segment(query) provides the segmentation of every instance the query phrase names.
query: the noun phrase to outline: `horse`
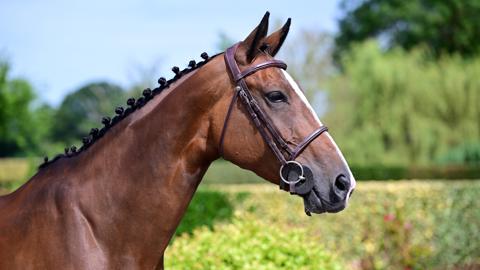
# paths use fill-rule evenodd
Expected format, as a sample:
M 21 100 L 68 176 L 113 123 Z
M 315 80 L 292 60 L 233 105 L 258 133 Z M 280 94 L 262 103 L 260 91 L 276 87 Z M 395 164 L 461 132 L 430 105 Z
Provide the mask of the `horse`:
M 274 59 L 290 29 L 290 19 L 278 30 L 268 35 L 268 11 L 255 29 L 243 40 L 222 53 L 210 57 L 204 52 L 200 63 L 192 60 L 185 69 L 171 68 L 176 75 L 171 79 L 160 78 L 158 88 L 144 90 L 141 98 L 127 100 L 128 108 L 118 107 L 114 118 L 104 117 L 102 129 L 95 128 L 85 137 L 81 148 L 66 148 L 64 153 L 51 160 L 47 158 L 33 177 L 13 193 L 0 197 L 0 269 L 163 269 L 164 252 L 204 174 L 212 161 L 222 158 L 253 172 L 303 200 L 306 213 L 338 212 L 345 208 L 356 184 L 345 159 L 325 127 L 318 118 L 298 85 L 286 71 L 286 63 Z

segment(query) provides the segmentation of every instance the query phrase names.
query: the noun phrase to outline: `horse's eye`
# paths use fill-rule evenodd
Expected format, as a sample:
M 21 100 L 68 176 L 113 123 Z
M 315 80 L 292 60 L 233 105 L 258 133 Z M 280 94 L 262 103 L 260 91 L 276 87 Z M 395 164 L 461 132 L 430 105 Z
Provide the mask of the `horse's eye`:
M 273 92 L 268 92 L 266 95 L 266 97 L 269 101 L 273 103 L 286 102 L 287 100 L 287 98 L 282 92 L 278 91 L 271 91 Z

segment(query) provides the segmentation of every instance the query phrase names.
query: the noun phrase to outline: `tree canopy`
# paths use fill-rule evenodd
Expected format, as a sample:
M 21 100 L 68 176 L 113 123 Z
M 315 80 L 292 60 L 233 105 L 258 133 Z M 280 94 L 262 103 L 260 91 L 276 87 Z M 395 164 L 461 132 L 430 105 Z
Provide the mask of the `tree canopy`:
M 470 56 L 480 53 L 480 22 L 479 18 L 480 10 L 480 1 L 456 0 L 412 0 L 408 1 L 400 0 L 365 0 L 361 1 L 343 0 L 341 6 L 346 15 L 339 21 L 339 33 L 336 38 L 336 58 L 349 49 L 353 43 L 373 38 L 378 38 L 382 44 L 389 48 L 399 46 L 409 50 L 421 44 L 426 45 L 437 57 L 443 53 L 457 53 L 463 56 Z
M 480 83 L 477 76 L 480 72 L 480 58 L 466 60 L 457 56 L 445 56 L 435 61 L 429 60 L 429 50 L 419 49 L 407 52 L 399 47 L 383 53 L 376 41 L 372 41 L 355 45 L 342 59 L 343 73 L 338 74 L 330 88 L 330 96 L 332 103 L 332 109 L 329 113 L 327 122 L 335 123 L 335 129 L 331 129 L 349 160 L 355 164 L 429 164 L 443 161 L 456 162 L 479 162 L 478 152 L 471 152 L 473 146 L 480 144 Z M 454 156 L 448 157 L 449 153 Z
M 18 78 L 11 78 L 9 73 L 10 69 L 9 63 L 0 59 L 0 157 L 24 155 L 28 153 L 39 153 L 41 146 L 41 142 L 48 131 L 49 123 L 45 116 L 49 112 L 49 108 L 45 106 L 35 106 L 34 101 L 36 97 L 32 87 L 26 80 Z
M 55 123 L 53 127 L 53 136 L 55 140 L 70 143 L 77 141 L 83 136 L 87 135 L 91 128 L 99 125 L 102 117 L 112 115 L 116 106 L 122 105 L 125 101 L 125 93 L 123 89 L 116 85 L 105 82 L 97 82 L 85 85 L 72 93 L 66 96 L 55 114 Z

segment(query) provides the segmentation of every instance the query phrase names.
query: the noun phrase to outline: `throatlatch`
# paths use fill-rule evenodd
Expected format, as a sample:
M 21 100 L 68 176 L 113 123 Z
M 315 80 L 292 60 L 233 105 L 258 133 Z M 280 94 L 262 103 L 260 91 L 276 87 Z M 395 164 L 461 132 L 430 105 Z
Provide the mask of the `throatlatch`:
M 221 133 L 219 149 L 223 157 L 223 143 L 230 116 L 234 106 L 239 98 L 244 105 L 250 117 L 264 140 L 281 164 L 279 173 L 281 179 L 280 184 L 280 188 L 293 194 L 305 195 L 309 193 L 313 187 L 313 173 L 308 167 L 295 160 L 303 151 L 308 145 L 324 132 L 329 130 L 326 126 L 322 126 L 315 130 L 293 149 L 288 144 L 274 125 L 272 121 L 262 109 L 251 93 L 244 78 L 260 70 L 271 67 L 276 67 L 286 70 L 287 66 L 284 62 L 277 60 L 270 60 L 248 68 L 241 72 L 235 60 L 235 53 L 239 45 L 239 42 L 226 50 L 224 58 L 228 69 L 235 85 L 235 92 L 229 106 L 225 119 L 223 128 Z

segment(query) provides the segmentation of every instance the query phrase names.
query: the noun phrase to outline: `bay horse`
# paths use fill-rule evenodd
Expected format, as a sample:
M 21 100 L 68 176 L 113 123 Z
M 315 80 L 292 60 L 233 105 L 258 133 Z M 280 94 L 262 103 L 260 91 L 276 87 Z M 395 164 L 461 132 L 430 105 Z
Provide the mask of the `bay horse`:
M 186 69 L 172 68 L 175 75 L 170 81 L 160 77 L 158 88 L 146 89 L 138 100 L 128 99 L 128 108 L 117 107 L 114 119 L 104 118 L 102 130 L 94 128 L 84 140 L 81 148 L 66 148 L 65 153 L 45 162 L 30 180 L 11 194 L 0 197 L 0 269 L 163 269 L 163 254 L 206 170 L 213 161 L 221 157 L 245 169 L 250 170 L 287 191 L 303 198 L 306 213 L 337 212 L 345 208 L 355 185 L 355 181 L 342 154 L 312 109 L 299 87 L 286 71 L 286 64 L 274 58 L 289 32 L 290 18 L 281 29 L 267 36 L 269 12 L 247 38 L 224 52 L 212 57 L 202 53 L 203 61 L 197 63 L 192 60 Z

